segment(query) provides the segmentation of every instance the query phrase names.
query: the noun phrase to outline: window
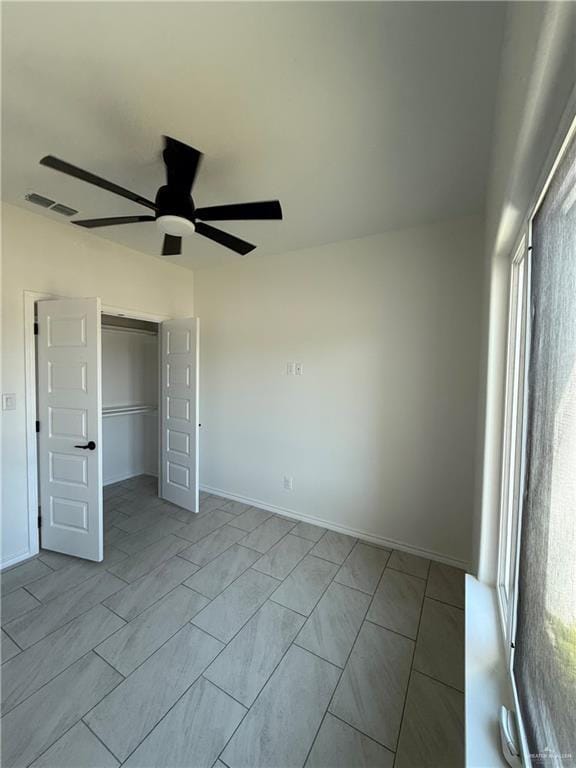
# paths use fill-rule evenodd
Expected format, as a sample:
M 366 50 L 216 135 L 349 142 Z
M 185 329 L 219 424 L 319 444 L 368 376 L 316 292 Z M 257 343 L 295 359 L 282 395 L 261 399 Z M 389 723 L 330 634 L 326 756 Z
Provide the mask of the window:
M 526 761 L 534 765 L 561 766 L 576 765 L 575 721 L 576 705 L 576 135 L 573 130 L 571 140 L 567 140 L 511 263 L 503 469 L 502 478 L 498 594 L 505 635 L 510 647 L 510 662 Z
M 505 418 L 501 498 L 499 570 L 498 589 L 500 610 L 507 641 L 511 642 L 515 583 L 522 465 L 523 427 L 525 409 L 526 345 L 527 340 L 528 256 L 526 241 L 523 237 L 511 263 L 510 280 Z

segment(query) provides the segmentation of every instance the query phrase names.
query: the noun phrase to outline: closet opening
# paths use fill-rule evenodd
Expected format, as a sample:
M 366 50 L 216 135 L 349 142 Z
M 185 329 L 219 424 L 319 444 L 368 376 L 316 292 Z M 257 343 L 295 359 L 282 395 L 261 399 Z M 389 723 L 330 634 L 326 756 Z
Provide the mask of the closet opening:
M 176 524 L 191 523 L 199 509 L 198 446 L 198 369 L 199 323 L 197 318 L 132 317 L 116 308 L 102 307 L 99 298 L 61 298 L 28 293 L 25 300 L 27 309 L 27 424 L 29 467 L 29 511 L 32 553 L 40 548 L 99 562 L 123 540 L 123 550 L 145 548 L 157 535 L 168 537 Z M 137 537 L 137 541 L 125 541 L 127 536 Z
M 142 478 L 153 492 L 158 496 L 159 454 L 159 327 L 156 323 L 103 313 L 101 317 L 102 369 L 102 463 L 103 471 L 102 484 L 104 489 L 115 484 L 137 478 Z

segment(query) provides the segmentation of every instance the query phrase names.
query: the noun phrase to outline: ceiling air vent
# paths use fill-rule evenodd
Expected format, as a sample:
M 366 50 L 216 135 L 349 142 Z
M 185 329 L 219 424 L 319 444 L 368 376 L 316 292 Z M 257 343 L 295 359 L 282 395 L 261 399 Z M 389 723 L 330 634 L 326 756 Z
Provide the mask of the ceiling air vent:
M 49 208 L 55 204 L 55 201 L 52 200 L 35 193 L 30 193 L 25 196 L 25 198 L 27 201 L 45 208 Z
M 78 212 L 77 210 L 64 205 L 59 203 L 57 203 L 51 207 L 51 210 L 65 216 L 71 216 L 77 214 Z

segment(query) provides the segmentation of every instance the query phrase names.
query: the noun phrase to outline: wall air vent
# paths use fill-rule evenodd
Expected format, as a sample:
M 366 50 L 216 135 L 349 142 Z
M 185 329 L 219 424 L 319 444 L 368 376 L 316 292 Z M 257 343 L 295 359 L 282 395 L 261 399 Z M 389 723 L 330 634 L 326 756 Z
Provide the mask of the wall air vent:
M 65 216 L 72 216 L 78 213 L 78 211 L 65 205 L 57 203 L 51 207 L 51 210 Z
M 25 199 L 30 202 L 45 208 L 49 208 L 55 204 L 55 201 L 35 193 L 26 194 Z

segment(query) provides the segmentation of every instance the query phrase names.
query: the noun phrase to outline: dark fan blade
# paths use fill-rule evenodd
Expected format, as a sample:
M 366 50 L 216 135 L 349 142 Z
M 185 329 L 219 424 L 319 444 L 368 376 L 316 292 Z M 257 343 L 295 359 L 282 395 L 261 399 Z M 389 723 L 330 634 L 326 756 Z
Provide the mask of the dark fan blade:
M 203 155 L 198 150 L 168 136 L 164 136 L 165 148 L 163 154 L 163 158 L 166 166 L 167 178 L 167 184 L 171 187 L 180 187 L 185 189 L 189 193 L 193 184 Z
M 182 238 L 166 234 L 164 238 L 163 248 L 162 251 L 162 255 L 167 256 L 173 256 L 180 255 L 181 253 Z
M 196 222 L 195 227 L 197 233 L 206 237 L 242 255 L 245 255 L 257 247 L 251 244 L 223 231 L 201 222 Z
M 143 215 L 145 216 L 136 216 L 116 217 L 82 220 L 78 220 L 71 222 L 77 225 L 88 228 L 94 228 L 114 225 L 156 221 L 154 216 Z
M 278 220 L 282 219 L 282 209 L 279 201 L 269 201 L 213 206 L 196 209 L 195 214 L 198 219 L 208 221 L 241 220 Z
M 40 164 L 87 182 L 139 204 L 150 208 L 156 210 L 155 204 L 139 195 L 93 174 L 50 155 L 41 159 Z

